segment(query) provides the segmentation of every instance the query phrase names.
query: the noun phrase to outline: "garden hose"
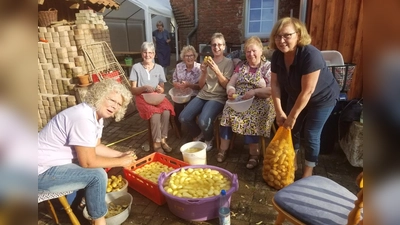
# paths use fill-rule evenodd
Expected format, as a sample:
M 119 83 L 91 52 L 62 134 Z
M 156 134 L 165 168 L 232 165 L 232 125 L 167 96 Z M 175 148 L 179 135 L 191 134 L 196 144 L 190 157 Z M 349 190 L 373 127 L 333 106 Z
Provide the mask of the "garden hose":
M 108 144 L 106 146 L 108 147 L 121 142 L 131 138 L 138 135 L 143 133 L 147 131 L 149 129 L 145 129 L 145 130 L 135 133 L 129 136 L 116 141 Z

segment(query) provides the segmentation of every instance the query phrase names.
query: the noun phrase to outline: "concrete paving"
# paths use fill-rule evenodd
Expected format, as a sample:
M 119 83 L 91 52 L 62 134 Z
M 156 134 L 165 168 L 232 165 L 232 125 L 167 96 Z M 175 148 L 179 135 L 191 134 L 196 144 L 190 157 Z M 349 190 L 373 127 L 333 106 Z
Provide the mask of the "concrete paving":
M 232 195 L 231 204 L 231 225 L 248 225 L 273 224 L 277 214 L 272 205 L 271 200 L 276 190 L 268 186 L 262 178 L 262 164 L 253 170 L 249 170 L 245 167 L 248 157 L 248 147 L 243 145 L 243 136 L 238 136 L 235 140 L 234 147 L 225 162 L 219 164 L 216 160 L 217 151 L 215 147 L 211 151 L 207 152 L 207 164 L 217 166 L 226 169 L 232 173 L 237 174 L 239 182 L 239 190 Z M 122 151 L 135 150 L 139 158 L 145 157 L 153 152 L 145 151 L 141 148 L 148 143 L 148 135 L 146 131 L 148 123 L 140 118 L 136 111 L 126 117 L 123 121 L 110 123 L 104 130 L 102 142 L 106 144 L 112 144 L 112 148 Z M 121 225 L 163 225 L 198 224 L 209 224 L 216 225 L 220 223 L 217 219 L 201 222 L 191 222 L 181 219 L 170 212 L 167 204 L 160 206 L 145 197 L 129 187 L 129 192 L 133 197 L 133 203 L 129 218 Z M 315 170 L 315 174 L 327 177 L 337 182 L 347 188 L 355 194 L 358 190 L 355 181 L 355 179 L 362 169 L 351 166 L 342 150 L 336 145 L 335 150 L 328 155 L 320 155 L 319 163 Z M 169 135 L 168 142 L 173 149 L 168 155 L 183 161 L 181 152 L 179 150 L 182 145 L 192 140 L 187 134 L 187 130 L 183 129 L 183 135 L 179 140 L 176 136 L 171 128 Z M 54 223 L 45 207 L 45 203 L 38 204 L 38 225 L 53 225 Z M 58 214 L 61 224 L 71 224 L 64 210 L 58 210 Z M 298 162 L 299 168 L 295 176 L 300 177 L 301 165 L 304 160 L 303 152 L 301 151 L 298 158 Z M 90 224 L 82 216 L 80 210 L 74 210 L 82 224 Z M 114 168 L 108 173 L 117 174 L 122 174 L 122 168 Z M 60 208 L 57 200 L 52 200 L 57 210 Z M 121 142 L 115 144 L 115 142 L 128 137 L 131 137 Z M 172 86 L 167 83 L 167 89 Z M 269 141 L 267 138 L 267 145 Z

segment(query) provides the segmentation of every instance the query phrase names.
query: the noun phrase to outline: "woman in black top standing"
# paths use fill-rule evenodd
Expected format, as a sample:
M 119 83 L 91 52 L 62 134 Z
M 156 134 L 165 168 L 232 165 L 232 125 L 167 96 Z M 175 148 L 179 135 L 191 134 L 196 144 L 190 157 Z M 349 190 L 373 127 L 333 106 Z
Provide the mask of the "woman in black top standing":
M 320 148 L 320 140 L 321 132 L 325 123 L 332 111 L 339 96 L 339 86 L 327 66 L 320 51 L 315 47 L 311 45 L 311 38 L 304 24 L 299 19 L 287 17 L 279 20 L 274 26 L 271 33 L 271 39 L 269 47 L 275 50 L 272 57 L 271 64 L 271 80 L 272 96 L 276 112 L 276 118 L 278 126 L 283 126 L 292 130 L 293 140 L 294 147 L 296 151 L 300 148 L 300 131 L 304 131 L 305 166 L 303 172 L 303 178 L 312 175 L 313 168 L 317 165 Z M 281 94 L 287 94 L 287 99 L 286 106 L 281 105 Z

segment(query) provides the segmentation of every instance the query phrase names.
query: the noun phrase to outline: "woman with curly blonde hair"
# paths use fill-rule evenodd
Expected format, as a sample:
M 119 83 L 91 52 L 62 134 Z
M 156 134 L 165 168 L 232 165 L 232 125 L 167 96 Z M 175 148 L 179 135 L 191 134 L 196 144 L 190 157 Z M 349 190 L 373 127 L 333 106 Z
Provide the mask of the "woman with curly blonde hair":
M 107 205 L 105 200 L 107 181 L 107 175 L 103 168 L 128 166 L 132 164 L 136 158 L 133 151 L 121 152 L 112 149 L 102 144 L 100 140 L 102 133 L 104 119 L 114 117 L 117 122 L 122 119 L 128 105 L 132 98 L 130 91 L 121 84 L 112 79 L 107 79 L 93 85 L 89 90 L 85 97 L 85 101 L 82 103 L 67 109 L 54 116 L 44 128 L 38 133 L 38 189 L 39 193 L 51 192 L 55 193 L 85 189 L 85 198 L 88 211 L 92 219 L 92 224 L 99 225 L 105 225 L 105 216 L 107 212 Z
M 128 106 L 132 98 L 132 95 L 128 89 L 124 86 L 111 79 L 107 79 L 103 81 L 95 84 L 86 95 L 83 101 L 89 105 L 90 105 L 98 110 L 102 103 L 109 93 L 115 92 L 120 94 L 123 100 L 120 107 L 118 111 L 115 112 L 114 117 L 117 122 L 121 120 L 124 116 L 126 112 Z

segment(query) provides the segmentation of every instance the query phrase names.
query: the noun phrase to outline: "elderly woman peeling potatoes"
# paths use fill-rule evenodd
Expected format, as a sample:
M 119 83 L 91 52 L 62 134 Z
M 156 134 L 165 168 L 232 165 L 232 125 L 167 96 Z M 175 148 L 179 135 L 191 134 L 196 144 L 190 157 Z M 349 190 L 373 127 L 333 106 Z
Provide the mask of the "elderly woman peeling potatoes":
M 167 81 L 162 67 L 154 62 L 155 52 L 155 45 L 151 42 L 144 42 L 141 47 L 141 53 L 143 61 L 133 65 L 130 76 L 131 86 L 131 91 L 135 96 L 136 106 L 142 119 L 150 120 L 153 142 L 154 151 L 164 154 L 173 150 L 166 142 L 168 133 L 170 115 L 175 115 L 174 109 L 171 103 L 165 98 L 163 100 L 159 105 L 152 105 L 146 102 L 141 94 L 144 93 L 150 93 L 154 92 L 159 93 L 164 93 L 164 83 Z
M 249 144 L 249 159 L 246 166 L 249 170 L 255 168 L 259 162 L 260 152 L 258 143 L 260 137 L 269 137 L 270 133 L 270 129 L 275 117 L 274 108 L 272 104 L 271 96 L 270 77 L 271 79 L 270 62 L 262 57 L 263 46 L 261 40 L 257 37 L 252 36 L 246 41 L 244 46 L 246 57 L 246 61 L 238 63 L 228 84 L 226 90 L 229 99 L 232 100 L 239 96 L 244 100 L 254 97 L 252 104 L 249 109 L 244 112 L 238 112 L 229 107 L 225 107 L 223 113 L 221 120 L 220 134 L 221 138 L 221 145 L 217 157 L 217 162 L 222 162 L 226 159 L 230 141 L 232 137 L 233 132 L 244 135 L 245 144 Z

